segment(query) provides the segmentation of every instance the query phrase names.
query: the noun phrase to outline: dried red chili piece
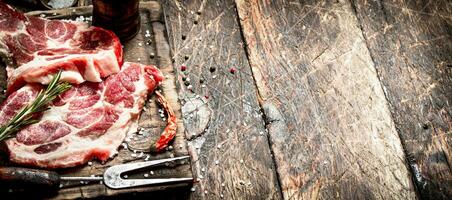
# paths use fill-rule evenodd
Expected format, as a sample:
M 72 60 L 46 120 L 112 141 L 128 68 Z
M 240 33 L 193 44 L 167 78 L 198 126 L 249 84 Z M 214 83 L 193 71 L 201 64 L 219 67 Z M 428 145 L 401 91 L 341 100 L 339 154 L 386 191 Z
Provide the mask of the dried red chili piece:
M 177 119 L 175 114 L 173 110 L 170 106 L 168 102 L 163 96 L 160 92 L 156 91 L 157 98 L 159 103 L 165 110 L 168 116 L 167 117 L 167 125 L 161 135 L 159 139 L 155 145 L 157 153 L 158 152 L 163 150 L 167 147 L 169 142 L 172 141 L 175 136 L 177 132 Z

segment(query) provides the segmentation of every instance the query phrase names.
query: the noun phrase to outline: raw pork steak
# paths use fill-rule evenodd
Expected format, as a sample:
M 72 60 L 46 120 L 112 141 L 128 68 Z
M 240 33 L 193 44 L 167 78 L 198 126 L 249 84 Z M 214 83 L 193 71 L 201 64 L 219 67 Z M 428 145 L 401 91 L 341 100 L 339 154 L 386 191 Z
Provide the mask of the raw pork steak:
M 61 80 L 77 84 L 84 82 L 84 81 L 99 82 L 105 77 L 118 72 L 123 61 L 122 49 L 119 39 L 110 31 L 96 27 L 90 27 L 85 23 L 56 20 L 48 20 L 31 16 L 26 16 L 0 1 L 0 56 L 4 58 L 8 66 L 8 79 L 7 94 L 11 93 L 27 83 L 36 83 L 47 84 L 51 79 L 50 75 L 56 73 L 60 68 L 64 70 L 61 77 Z
M 137 119 L 147 97 L 164 78 L 158 69 L 153 66 L 149 66 L 126 62 L 119 73 L 110 76 L 101 83 L 86 82 L 75 86 L 61 95 L 52 104 L 49 109 L 43 113 L 39 122 L 26 127 L 17 133 L 16 138 L 9 139 L 6 143 L 10 153 L 10 160 L 17 163 L 47 168 L 58 168 L 76 166 L 84 163 L 93 158 L 105 161 L 116 154 L 117 149 L 129 131 L 136 131 Z M 38 85 L 28 84 L 10 95 L 0 108 L 0 124 L 4 123 L 12 117 L 21 107 L 35 96 L 42 86 Z

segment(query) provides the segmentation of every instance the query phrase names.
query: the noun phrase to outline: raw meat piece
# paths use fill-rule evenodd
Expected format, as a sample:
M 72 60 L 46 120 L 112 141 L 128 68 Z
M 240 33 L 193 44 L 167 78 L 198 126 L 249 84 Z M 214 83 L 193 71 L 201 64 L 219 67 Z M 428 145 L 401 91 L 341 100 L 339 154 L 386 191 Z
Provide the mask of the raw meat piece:
M 87 81 L 96 82 L 100 82 L 104 78 L 119 71 L 123 61 L 122 47 L 118 38 L 111 31 L 96 27 L 89 27 L 87 23 L 65 21 L 61 20 L 49 20 L 31 16 L 26 16 L 0 1 L 0 55 L 7 64 L 8 78 L 7 94 L 11 93 L 27 83 L 36 83 L 47 84 L 51 79 L 50 75 L 56 73 L 58 70 L 63 69 L 61 80 L 77 84 Z
M 26 127 L 17 133 L 16 137 L 6 141 L 11 161 L 21 164 L 49 168 L 59 168 L 76 166 L 85 163 L 93 158 L 105 161 L 115 155 L 119 146 L 129 131 L 136 131 L 137 120 L 147 97 L 164 78 L 158 69 L 153 66 L 149 66 L 126 62 L 119 73 L 110 76 L 102 82 L 98 83 L 86 82 L 75 86 L 55 99 L 49 109 L 43 113 L 40 122 Z M 9 96 L 0 109 L 1 116 L 11 116 L 15 114 L 4 115 L 12 110 L 17 111 L 24 102 L 29 102 L 33 95 L 39 91 L 39 87 L 29 84 Z M 7 117 L 3 117 L 2 122 L 5 122 Z

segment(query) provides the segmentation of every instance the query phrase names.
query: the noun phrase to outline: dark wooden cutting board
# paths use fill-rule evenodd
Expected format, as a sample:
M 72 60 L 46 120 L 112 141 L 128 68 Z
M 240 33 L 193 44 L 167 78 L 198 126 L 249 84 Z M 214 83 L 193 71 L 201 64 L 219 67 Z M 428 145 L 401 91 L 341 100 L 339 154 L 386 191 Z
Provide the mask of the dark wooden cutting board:
M 94 160 L 87 165 L 75 168 L 60 170 L 57 172 L 64 176 L 100 176 L 110 166 L 117 164 L 165 158 L 188 155 L 184 135 L 184 127 L 181 116 L 180 105 L 176 89 L 175 77 L 171 60 L 171 53 L 168 43 L 164 17 L 163 12 L 159 3 L 154 1 L 140 3 L 141 23 L 141 30 L 135 38 L 123 44 L 124 45 L 125 61 L 156 65 L 164 74 L 165 80 L 160 88 L 174 110 L 178 119 L 178 130 L 175 139 L 166 152 L 158 154 L 141 153 L 139 150 L 134 152 L 132 149 L 143 149 L 147 150 L 159 137 L 166 124 L 159 115 L 158 109 L 160 109 L 155 100 L 155 95 L 150 95 L 139 121 L 139 125 L 144 133 L 140 135 L 136 134 L 128 143 L 128 149 L 121 147 L 117 156 L 108 162 L 103 164 Z M 92 198 L 110 196 L 115 196 L 120 194 L 139 193 L 175 189 L 179 189 L 182 187 L 190 188 L 191 183 L 184 183 L 168 185 L 149 186 L 117 190 L 110 189 L 98 182 L 82 183 L 62 183 L 63 187 L 53 194 L 48 194 L 43 198 L 59 199 Z M 147 171 L 138 173 L 129 178 L 145 178 L 143 174 L 147 174 L 148 178 L 165 177 L 192 177 L 189 161 L 185 161 L 176 166 L 168 166 L 162 169 L 151 169 Z M 74 19 L 81 16 L 90 17 L 92 10 L 92 6 L 85 6 L 66 9 L 45 11 L 35 11 L 27 13 L 27 15 L 35 15 L 52 19 Z M 6 81 L 5 69 L 3 65 L 0 75 L 1 83 L 4 88 Z M 9 194 L 14 194 L 14 191 L 9 191 Z

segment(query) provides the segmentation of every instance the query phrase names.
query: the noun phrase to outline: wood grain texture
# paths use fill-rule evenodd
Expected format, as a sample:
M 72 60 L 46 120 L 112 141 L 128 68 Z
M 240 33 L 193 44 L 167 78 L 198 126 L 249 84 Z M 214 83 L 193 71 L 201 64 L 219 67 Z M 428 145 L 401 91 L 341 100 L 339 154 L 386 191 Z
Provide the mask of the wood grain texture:
M 157 154 L 152 154 L 146 153 L 157 140 L 166 124 L 166 122 L 159 117 L 158 111 L 159 107 L 156 102 L 154 95 L 150 94 L 149 99 L 145 104 L 145 108 L 141 114 L 139 122 L 142 134 L 134 134 L 130 141 L 126 141 L 128 149 L 120 148 L 118 155 L 113 159 L 104 164 L 93 161 L 91 165 L 87 165 L 69 169 L 58 170 L 59 174 L 65 176 L 81 176 L 102 175 L 106 168 L 113 165 L 122 163 L 144 161 L 145 157 L 150 160 L 178 156 L 188 155 L 186 144 L 184 137 L 184 129 L 175 82 L 175 76 L 173 72 L 165 27 L 160 4 L 155 1 L 140 3 L 141 25 L 141 29 L 138 35 L 133 39 L 124 44 L 124 51 L 125 61 L 136 62 L 157 65 L 166 78 L 160 88 L 168 101 L 174 110 L 179 120 L 177 134 L 170 149 L 163 153 Z M 165 185 L 147 186 L 127 189 L 115 190 L 110 189 L 98 182 L 84 183 L 77 183 L 65 182 L 60 190 L 50 193 L 34 193 L 40 198 L 63 199 L 90 198 L 116 196 L 121 195 L 122 198 L 129 198 L 135 196 L 146 196 L 144 193 L 154 192 L 154 195 L 169 195 L 158 191 L 180 191 L 171 195 L 171 198 L 182 198 L 186 195 L 192 183 L 182 183 L 171 185 Z M 165 167 L 161 169 L 150 169 L 144 172 L 140 172 L 134 175 L 129 175 L 130 178 L 142 178 L 145 173 L 149 175 L 149 178 L 168 177 L 192 177 L 190 164 L 187 160 L 174 166 Z M 81 15 L 89 15 L 92 9 L 90 5 L 84 7 L 72 8 L 68 9 L 47 11 L 36 11 L 28 13 L 30 15 L 37 15 L 44 14 L 53 18 L 66 19 L 73 19 Z M 17 191 L 20 193 L 14 193 L 7 194 L 16 196 L 20 194 L 29 197 L 28 193 L 21 191 Z M 149 31 L 150 36 L 145 36 L 147 31 Z M 133 154 L 138 156 L 143 155 L 140 157 L 132 156 Z M 152 54 L 156 56 L 149 56 Z
M 256 89 L 243 45 L 238 22 L 234 2 L 230 0 L 225 1 L 221 0 L 209 1 L 193 0 L 191 1 L 165 1 L 163 5 L 170 36 L 170 42 L 178 75 L 179 97 L 184 103 L 182 108 L 187 137 L 189 141 L 188 149 L 192 157 L 192 165 L 194 176 L 200 181 L 194 185 L 191 199 L 280 199 L 280 192 L 269 147 L 261 111 L 258 102 Z M 233 74 L 229 73 L 231 66 L 238 70 Z M 187 69 L 181 72 L 180 65 L 185 65 Z M 181 78 L 186 77 L 187 87 Z M 209 71 L 215 66 L 214 72 Z M 204 83 L 199 83 L 202 78 Z
M 405 161 L 405 156 L 398 136 L 381 86 L 368 50 L 351 5 L 349 1 L 284 1 L 236 0 L 238 11 L 253 74 L 256 80 L 260 96 L 267 119 L 271 145 L 276 161 L 284 199 L 416 199 L 415 193 Z
M 451 114 L 452 110 L 452 50 L 452 2 L 447 0 L 435 1 L 407 1 L 403 0 L 387 1 L 364 1 L 358 0 L 354 2 L 359 20 L 378 73 L 384 87 L 386 96 L 390 103 L 392 115 L 408 156 L 411 168 L 421 197 L 427 199 L 450 199 L 452 195 L 452 134 L 451 130 L 452 124 Z

